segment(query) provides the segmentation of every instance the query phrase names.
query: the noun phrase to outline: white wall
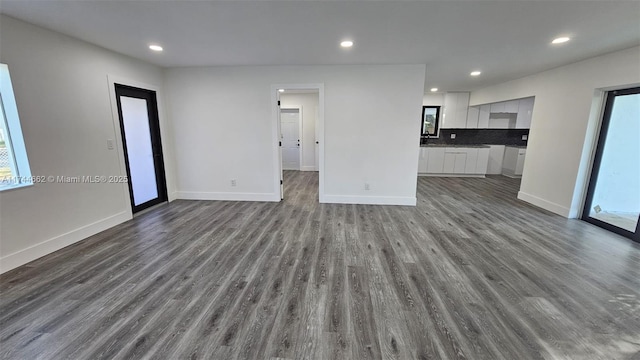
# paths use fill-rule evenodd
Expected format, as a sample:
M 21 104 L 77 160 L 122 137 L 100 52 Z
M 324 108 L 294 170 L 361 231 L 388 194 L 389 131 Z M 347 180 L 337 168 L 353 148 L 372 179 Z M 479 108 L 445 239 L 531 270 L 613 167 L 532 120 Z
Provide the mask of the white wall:
M 599 106 L 592 106 L 593 101 L 601 99 L 598 95 L 601 89 L 609 89 L 613 87 L 625 87 L 640 83 L 640 46 L 571 64 L 520 79 L 473 91 L 470 102 L 471 106 L 530 96 L 536 97 L 528 143 L 527 153 L 519 198 L 556 213 L 569 217 L 575 217 L 579 215 L 583 201 L 585 183 L 590 167 L 594 130 L 599 119 Z
M 444 104 L 444 94 L 424 94 L 423 97 L 423 106 L 443 106 Z
M 106 139 L 118 139 L 119 128 L 114 127 L 107 75 L 128 79 L 161 87 L 163 79 L 161 69 L 92 45 L 1 15 L 0 22 L 0 62 L 8 64 L 12 79 L 32 174 L 38 176 L 122 175 L 121 152 L 107 149 Z M 0 193 L 0 271 L 5 271 L 73 243 L 128 219 L 131 217 L 126 184 L 66 184 L 46 183 Z M 165 150 L 167 171 L 173 170 L 172 156 Z M 173 179 L 168 177 L 169 192 L 173 191 Z
M 325 202 L 415 204 L 421 105 L 423 93 L 425 65 L 370 66 L 229 67 L 183 68 L 168 69 L 165 85 L 174 129 L 176 153 L 178 196 L 184 198 L 250 200 L 279 200 L 279 193 L 274 180 L 274 150 L 271 85 L 278 84 L 324 83 L 325 104 L 324 121 L 325 136 L 324 151 L 325 166 L 324 170 Z M 232 188 L 229 181 L 237 178 L 237 186 Z M 364 182 L 370 183 L 370 191 L 364 191 Z
M 316 139 L 315 131 L 316 121 L 319 103 L 319 93 L 304 93 L 298 94 L 284 93 L 280 95 L 281 103 L 281 107 L 284 108 L 291 106 L 302 106 L 302 163 L 301 170 L 306 171 L 314 171 L 316 168 L 316 147 L 315 143 Z

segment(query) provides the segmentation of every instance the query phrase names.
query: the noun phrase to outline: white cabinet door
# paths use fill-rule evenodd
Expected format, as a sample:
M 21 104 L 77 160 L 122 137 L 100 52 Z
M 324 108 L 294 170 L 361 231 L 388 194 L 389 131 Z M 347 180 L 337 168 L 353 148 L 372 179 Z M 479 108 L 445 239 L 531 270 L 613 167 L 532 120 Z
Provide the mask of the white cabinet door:
M 476 169 L 478 154 L 478 148 L 469 148 L 467 149 L 466 150 L 466 162 L 464 172 L 466 174 L 477 174 Z
M 427 154 L 427 166 L 426 173 L 442 173 L 444 164 L 445 152 L 445 148 L 430 148 Z
M 445 152 L 444 157 L 444 164 L 442 172 L 448 174 L 452 174 L 454 171 L 455 165 L 455 161 L 456 153 L 454 152 Z
M 479 110 L 478 123 L 478 128 L 489 128 L 489 124 L 490 112 L 491 104 L 487 104 L 485 105 L 480 106 Z
M 491 145 L 489 151 L 489 156 L 487 168 L 486 174 L 501 174 L 503 167 L 503 161 L 505 150 L 505 145 Z
M 505 112 L 508 113 L 518 113 L 519 103 L 519 101 L 517 100 L 512 100 L 510 101 L 506 101 L 505 104 Z
M 479 114 L 479 107 L 469 107 L 468 110 L 466 128 L 478 128 Z
M 456 112 L 456 117 L 455 124 L 454 128 L 466 128 L 467 126 L 468 111 L 469 103 L 470 93 L 466 92 L 457 93 Z
M 524 163 L 525 159 L 526 149 L 519 149 L 518 154 L 517 162 L 515 168 L 514 174 L 517 175 L 522 175 L 523 173 Z
M 467 121 L 467 115 L 470 93 L 464 92 L 462 93 L 449 93 L 445 94 L 444 114 L 441 128 L 465 128 Z
M 455 154 L 455 158 L 453 174 L 463 174 L 465 173 L 466 163 L 466 159 L 467 155 L 465 151 L 460 151 L 456 153 Z
M 519 108 L 516 121 L 516 128 L 521 129 L 529 129 L 531 124 L 532 113 L 534 104 L 534 96 L 529 98 L 521 99 L 519 102 Z
M 476 168 L 475 173 L 478 174 L 483 174 L 483 175 L 487 173 L 489 157 L 490 152 L 490 148 L 479 148 L 478 151 L 476 163 Z
M 457 104 L 457 93 L 447 93 L 445 95 L 444 108 L 443 115 L 440 128 L 452 128 L 455 121 L 456 110 Z
M 494 103 L 490 104 L 490 112 L 493 113 L 504 113 L 505 111 L 505 102 L 496 102 L 498 103 Z
M 429 149 L 425 147 L 421 147 L 420 150 L 419 162 L 418 167 L 418 173 L 426 173 L 427 171 L 428 155 L 428 151 Z

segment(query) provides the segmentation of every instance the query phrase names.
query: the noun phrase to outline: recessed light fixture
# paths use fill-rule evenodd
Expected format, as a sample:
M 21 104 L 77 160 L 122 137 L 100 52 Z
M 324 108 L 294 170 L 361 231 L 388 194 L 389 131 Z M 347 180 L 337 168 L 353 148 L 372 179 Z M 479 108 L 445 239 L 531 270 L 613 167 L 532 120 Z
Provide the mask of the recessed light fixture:
M 481 73 L 481 71 L 473 71 L 469 74 L 472 76 L 479 76 Z
M 430 91 L 433 92 L 437 92 L 438 90 L 438 88 L 431 88 Z
M 284 89 L 279 89 L 277 90 L 281 93 L 285 91 Z
M 149 45 L 149 49 L 153 50 L 154 51 L 159 52 L 163 51 L 163 47 L 159 45 L 153 44 L 151 45 Z
M 340 43 L 340 46 L 344 48 L 349 48 L 353 46 L 353 41 L 349 40 L 345 40 Z
M 555 38 L 552 42 L 552 44 L 561 44 L 569 41 L 571 39 L 568 37 L 557 37 L 559 38 Z

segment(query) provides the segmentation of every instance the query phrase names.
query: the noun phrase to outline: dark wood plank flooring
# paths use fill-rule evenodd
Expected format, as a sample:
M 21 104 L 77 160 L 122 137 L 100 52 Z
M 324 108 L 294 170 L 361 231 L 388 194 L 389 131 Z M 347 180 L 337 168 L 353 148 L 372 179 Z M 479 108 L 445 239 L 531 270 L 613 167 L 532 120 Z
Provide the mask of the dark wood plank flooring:
M 175 201 L 104 232 L 0 276 L 0 357 L 4 359 L 515 359 L 640 359 L 640 245 L 578 220 L 568 220 L 516 200 L 519 181 L 502 177 L 482 179 L 419 178 L 417 207 L 317 204 L 317 172 L 286 172 L 286 200 L 280 203 L 196 201 Z

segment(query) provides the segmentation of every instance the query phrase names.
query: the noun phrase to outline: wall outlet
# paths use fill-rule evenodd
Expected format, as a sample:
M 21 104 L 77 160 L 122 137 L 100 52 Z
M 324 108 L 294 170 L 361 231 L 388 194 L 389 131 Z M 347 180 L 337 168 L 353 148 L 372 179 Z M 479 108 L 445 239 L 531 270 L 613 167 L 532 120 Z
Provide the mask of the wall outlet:
M 522 140 L 524 141 L 528 140 L 528 135 L 522 135 Z
M 365 183 L 364 185 L 364 189 L 367 191 L 371 190 L 370 189 L 370 185 L 369 183 Z
M 107 149 L 109 150 L 113 150 L 114 148 L 114 143 L 113 139 L 107 139 Z
M 236 179 L 231 179 L 231 186 L 234 187 L 237 185 Z
M 456 138 L 456 134 L 454 133 L 453 132 L 450 136 L 451 139 L 455 139 Z

